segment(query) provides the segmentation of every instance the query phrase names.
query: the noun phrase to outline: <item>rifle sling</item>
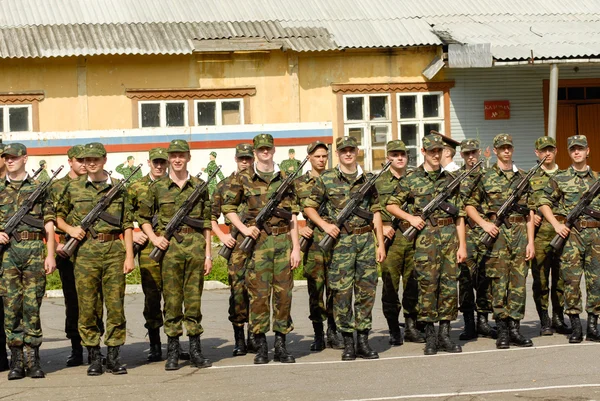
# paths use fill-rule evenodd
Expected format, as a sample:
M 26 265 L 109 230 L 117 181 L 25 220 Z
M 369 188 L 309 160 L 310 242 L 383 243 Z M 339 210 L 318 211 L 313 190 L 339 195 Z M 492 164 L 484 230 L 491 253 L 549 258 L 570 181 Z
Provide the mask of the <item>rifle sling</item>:
M 359 217 L 370 222 L 373 220 L 374 214 L 371 212 L 366 210 L 359 207 L 357 207 L 353 210 L 353 214 L 354 214 Z
M 104 211 L 100 213 L 99 218 L 106 222 L 106 223 L 119 227 L 121 226 L 121 221 L 120 217 L 117 217 L 112 215 L 105 211 Z

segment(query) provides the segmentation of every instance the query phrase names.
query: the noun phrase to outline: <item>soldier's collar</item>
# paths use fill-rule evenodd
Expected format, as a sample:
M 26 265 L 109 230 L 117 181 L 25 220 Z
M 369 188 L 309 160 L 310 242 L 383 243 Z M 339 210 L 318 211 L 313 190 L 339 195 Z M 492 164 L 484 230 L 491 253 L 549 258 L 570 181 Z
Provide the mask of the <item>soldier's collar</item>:
M 364 174 L 363 170 L 360 165 L 360 164 L 357 163 L 357 175 L 356 180 L 357 180 Z M 337 169 L 339 173 L 339 174 L 343 174 L 341 170 L 340 166 L 338 163 Z
M 274 168 L 273 172 L 274 176 L 281 171 L 278 164 L 274 162 L 273 161 Z M 257 163 L 255 160 L 253 167 L 253 173 L 256 174 L 258 173 L 256 172 L 260 170 L 257 169 Z
M 104 174 L 105 172 L 107 176 L 107 180 L 104 182 L 109 185 L 112 184 L 111 178 L 109 173 L 105 170 L 104 169 Z M 87 181 L 91 183 L 93 182 L 89 175 L 87 175 Z
M 23 180 L 21 181 L 25 181 L 32 182 L 33 180 L 33 178 L 29 175 L 31 174 L 27 173 L 26 174 Z M 9 176 L 8 171 L 5 176 L 5 178 L 6 182 L 10 183 L 12 181 Z

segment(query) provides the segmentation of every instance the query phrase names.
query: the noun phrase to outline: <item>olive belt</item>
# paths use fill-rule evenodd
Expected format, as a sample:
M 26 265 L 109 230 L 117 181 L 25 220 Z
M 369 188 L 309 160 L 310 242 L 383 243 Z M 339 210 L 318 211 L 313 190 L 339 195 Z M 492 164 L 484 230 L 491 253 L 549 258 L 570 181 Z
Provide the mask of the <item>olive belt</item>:
M 522 223 L 526 222 L 526 218 L 524 216 L 520 215 L 512 215 L 507 218 L 507 221 L 512 224 L 513 223 Z M 493 214 L 489 216 L 490 221 L 494 221 L 496 220 L 496 216 L 497 215 Z
M 20 238 L 20 240 L 43 240 L 45 236 L 43 233 L 39 232 L 30 232 L 24 231 L 22 232 L 18 232 L 17 238 L 21 237 Z
M 115 241 L 120 239 L 120 234 L 112 234 L 98 233 L 96 238 L 94 238 L 89 232 L 86 236 L 86 238 L 100 242 L 106 242 Z
M 410 223 L 409 222 L 405 220 L 401 220 L 400 224 L 398 228 L 400 230 L 404 232 L 405 231 L 410 227 Z M 389 222 L 383 222 L 383 225 L 391 228 L 392 224 L 393 223 Z
M 452 217 L 447 217 L 445 218 L 439 218 L 435 219 L 436 223 L 436 226 L 441 227 L 447 226 L 450 225 L 455 224 L 455 219 Z M 432 225 L 428 218 L 427 223 L 428 225 Z
M 579 220 L 579 226 L 582 228 L 596 228 L 600 227 L 600 221 L 594 220 Z
M 289 226 L 283 226 L 279 227 L 270 227 L 271 233 L 270 235 L 275 236 L 283 234 L 288 233 L 290 229 Z M 266 233 L 267 232 L 263 230 L 263 232 L 264 232 Z
M 344 234 L 360 234 L 367 233 L 373 230 L 373 226 L 371 225 L 355 228 L 349 231 L 346 227 L 343 227 L 341 231 Z

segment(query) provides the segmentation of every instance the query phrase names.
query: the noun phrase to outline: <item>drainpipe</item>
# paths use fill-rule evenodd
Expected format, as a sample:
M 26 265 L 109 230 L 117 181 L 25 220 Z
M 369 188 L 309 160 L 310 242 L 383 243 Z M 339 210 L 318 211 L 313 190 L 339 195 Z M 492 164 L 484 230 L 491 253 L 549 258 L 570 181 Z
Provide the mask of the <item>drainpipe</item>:
M 551 64 L 550 69 L 549 101 L 548 116 L 548 136 L 556 139 L 557 108 L 558 86 L 558 82 L 559 70 L 557 64 Z

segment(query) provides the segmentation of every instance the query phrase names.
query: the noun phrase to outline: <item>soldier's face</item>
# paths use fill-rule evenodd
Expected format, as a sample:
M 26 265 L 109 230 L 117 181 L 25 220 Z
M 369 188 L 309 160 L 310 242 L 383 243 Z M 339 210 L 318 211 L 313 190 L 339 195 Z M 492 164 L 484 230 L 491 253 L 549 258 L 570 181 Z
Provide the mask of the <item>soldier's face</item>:
M 358 149 L 354 147 L 344 147 L 346 148 L 338 149 L 337 151 L 338 157 L 340 161 L 341 164 L 345 166 L 352 167 L 356 162 Z
M 387 153 L 387 160 L 392 162 L 391 167 L 398 170 L 405 168 L 408 161 L 408 156 L 406 152 L 402 151 L 392 151 Z
M 3 159 L 6 166 L 7 171 L 11 173 L 21 173 L 25 171 L 25 166 L 27 162 L 28 156 L 19 156 L 5 155 Z
M 323 171 L 326 167 L 328 159 L 328 151 L 320 146 L 309 156 L 309 160 L 313 170 L 319 171 Z
M 191 158 L 190 153 L 188 152 L 172 152 L 168 154 L 169 160 L 169 164 L 171 169 L 176 172 L 183 171 L 187 169 L 187 165 Z
M 480 157 L 480 150 L 473 150 L 469 151 L 461 152 L 461 157 L 463 158 L 465 165 L 469 168 L 471 168 L 476 164 Z
M 79 176 L 85 174 L 86 170 L 83 158 L 71 158 L 73 159 L 69 159 L 69 164 L 71 168 L 71 169 L 75 174 Z
M 494 148 L 494 152 L 496 155 L 499 161 L 506 163 L 512 161 L 512 156 L 514 151 L 514 147 L 510 145 L 503 145 L 497 148 Z
M 97 172 L 103 171 L 105 163 L 106 163 L 106 156 L 102 157 L 88 157 L 84 158 L 84 165 L 87 172 L 87 173 L 92 174 L 99 173 Z
M 535 150 L 536 155 L 538 158 L 538 160 L 542 160 L 545 157 L 547 157 L 544 163 L 544 164 L 549 165 L 553 164 L 556 158 L 556 148 L 552 146 L 548 146 L 540 150 Z
M 586 160 L 588 156 L 589 152 L 589 148 L 578 145 L 575 145 L 570 148 L 569 149 L 569 153 L 573 163 L 577 164 L 584 163 Z
M 129 167 L 133 166 L 133 165 L 135 161 L 135 159 L 131 159 L 127 160 L 127 162 Z
M 237 166 L 237 170 L 240 171 L 238 172 L 247 170 L 254 161 L 254 157 L 242 156 L 241 157 L 237 157 L 235 158 Z
M 155 178 L 161 177 L 165 175 L 167 166 L 168 164 L 167 160 L 163 159 L 156 159 L 154 160 L 150 160 L 148 161 L 148 165 L 150 169 L 150 173 L 154 179 Z
M 260 162 L 263 163 L 267 163 L 272 161 L 275 152 L 275 148 L 273 147 L 268 147 L 264 146 L 259 148 L 254 151 L 256 159 Z
M 425 159 L 425 163 L 433 170 L 438 170 L 440 167 L 440 162 L 443 151 L 442 147 L 428 150 L 422 149 L 421 151 Z

